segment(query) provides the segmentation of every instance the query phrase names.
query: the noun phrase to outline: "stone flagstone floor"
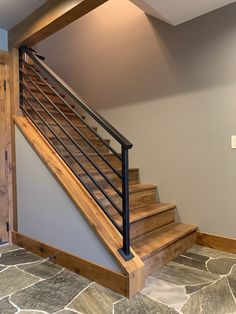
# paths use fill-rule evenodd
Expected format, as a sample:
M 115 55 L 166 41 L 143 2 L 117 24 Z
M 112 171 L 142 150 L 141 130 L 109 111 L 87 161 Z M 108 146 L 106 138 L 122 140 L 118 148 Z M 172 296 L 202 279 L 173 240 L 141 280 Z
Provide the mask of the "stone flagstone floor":
M 152 314 L 156 313 L 167 314 L 217 314 L 236 313 L 236 255 L 201 247 L 197 245 L 164 267 L 147 278 L 145 288 L 137 295 L 129 300 L 81 276 L 75 274 L 59 266 L 53 264 L 25 250 L 13 245 L 0 245 L 0 314 L 74 314 L 78 313 L 93 314 L 105 314 L 110 313 L 120 314 L 124 313 L 139 314 Z

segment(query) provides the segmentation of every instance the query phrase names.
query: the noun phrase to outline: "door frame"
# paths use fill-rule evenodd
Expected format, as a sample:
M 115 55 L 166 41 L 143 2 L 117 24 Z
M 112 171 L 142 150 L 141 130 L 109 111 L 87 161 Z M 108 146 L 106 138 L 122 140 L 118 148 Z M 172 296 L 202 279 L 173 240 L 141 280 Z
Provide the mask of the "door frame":
M 4 219 L 3 223 L 4 228 L 0 237 L 4 241 L 9 241 L 10 239 L 9 228 L 10 230 L 10 218 L 11 220 L 10 214 L 12 205 L 11 200 L 12 191 L 11 186 L 11 180 L 9 180 L 9 172 L 11 172 L 11 166 L 9 162 L 11 157 L 11 148 L 10 125 L 10 103 L 9 80 L 9 54 L 4 51 L 0 51 L 0 65 L 5 67 L 5 74 L 1 79 L 1 86 L 3 87 L 5 95 L 4 102 L 4 106 L 5 108 L 3 117 L 2 115 L 3 122 L 2 120 L 3 132 L 2 131 L 3 140 L 0 149 L 1 154 L 0 155 L 0 161 L 5 169 L 3 177 L 5 177 L 4 192 L 5 193 L 3 203 L 2 201 L 3 207 L 1 209 Z

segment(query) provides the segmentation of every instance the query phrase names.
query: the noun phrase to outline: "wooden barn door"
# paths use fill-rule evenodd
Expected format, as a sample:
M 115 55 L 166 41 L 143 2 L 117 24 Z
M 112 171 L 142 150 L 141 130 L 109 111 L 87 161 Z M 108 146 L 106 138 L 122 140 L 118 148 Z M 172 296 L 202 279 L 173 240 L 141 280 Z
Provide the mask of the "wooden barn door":
M 7 149 L 6 144 L 7 146 L 6 140 L 7 136 L 6 131 L 7 133 L 7 77 L 8 65 L 0 63 L 0 242 L 9 240 L 8 224 L 9 218 L 8 198 L 7 183 L 7 152 L 6 154 Z

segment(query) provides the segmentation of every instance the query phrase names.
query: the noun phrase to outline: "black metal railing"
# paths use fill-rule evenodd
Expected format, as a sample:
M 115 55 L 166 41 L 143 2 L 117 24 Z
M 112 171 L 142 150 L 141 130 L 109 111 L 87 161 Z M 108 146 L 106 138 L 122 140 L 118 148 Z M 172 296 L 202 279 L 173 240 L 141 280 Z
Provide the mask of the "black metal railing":
M 133 256 L 130 250 L 130 229 L 129 206 L 129 172 L 128 153 L 133 145 L 98 113 L 86 105 L 79 95 L 73 90 L 55 73 L 43 62 L 44 58 L 36 53 L 32 48 L 22 47 L 19 50 L 20 82 L 20 107 L 25 114 L 35 125 L 54 148 L 60 156 L 88 191 L 114 225 L 122 235 L 123 239 L 123 246 L 118 250 L 125 260 L 130 260 Z M 119 143 L 120 151 L 118 151 L 95 130 L 84 118 L 84 114 L 97 123 L 101 129 L 107 132 L 118 145 Z M 109 159 L 111 155 L 116 165 L 119 164 L 119 167 L 115 166 Z M 91 135 L 87 137 L 82 130 L 88 131 Z

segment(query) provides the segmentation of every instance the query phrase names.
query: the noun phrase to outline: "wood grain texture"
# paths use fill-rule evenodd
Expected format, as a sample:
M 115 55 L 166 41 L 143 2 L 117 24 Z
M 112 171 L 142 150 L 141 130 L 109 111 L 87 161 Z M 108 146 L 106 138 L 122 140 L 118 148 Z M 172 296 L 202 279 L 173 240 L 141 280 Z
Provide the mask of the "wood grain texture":
M 29 143 L 39 156 L 44 163 L 64 189 L 70 198 L 80 210 L 92 228 L 100 238 L 108 250 L 110 252 L 121 267 L 126 275 L 132 274 L 132 278 L 136 279 L 139 278 L 144 278 L 144 264 L 136 253 L 131 248 L 134 258 L 126 262 L 118 252 L 118 249 L 122 247 L 122 239 L 121 235 L 113 225 L 94 200 L 70 170 L 52 147 L 28 119 L 21 117 L 15 117 L 14 120 L 16 124 Z M 129 289 L 130 296 L 133 295 L 142 289 L 144 285 L 144 280 L 140 279 L 136 285 L 131 289 Z
M 130 227 L 131 235 L 131 239 L 134 239 L 147 233 L 164 226 L 168 224 L 174 223 L 175 219 L 175 204 L 157 202 L 152 204 L 130 209 L 130 221 L 131 225 Z M 122 225 L 122 220 L 121 216 L 116 213 L 113 217 L 120 226 Z
M 141 219 L 132 223 L 131 224 L 131 239 L 134 239 L 147 233 L 169 224 L 174 223 L 175 219 L 175 211 L 176 210 L 172 209 L 170 210 L 164 211 L 160 213 L 157 212 L 157 213 L 151 216 L 144 218 Z
M 56 257 L 50 260 L 52 262 L 66 268 L 71 270 L 81 275 L 106 287 L 111 289 L 116 292 L 125 296 L 128 296 L 128 281 L 129 277 L 124 275 L 105 268 L 101 266 L 79 257 L 68 253 L 54 247 L 48 245 L 16 232 L 12 232 L 13 243 L 44 258 L 48 258 L 50 256 Z
M 164 248 L 155 255 L 145 261 L 145 277 L 149 276 L 152 272 L 160 270 L 162 267 L 174 259 L 185 251 L 189 249 L 196 244 L 196 231 L 195 231 L 173 243 L 169 246 Z
M 88 13 L 104 3 L 109 0 L 51 0 L 45 3 L 36 10 L 22 21 L 12 28 L 9 32 L 9 49 L 17 47 L 21 45 L 25 45 L 32 46 L 54 33 L 71 23 L 77 19 Z
M 8 117 L 7 116 L 7 106 L 9 105 L 7 99 L 7 95 L 6 91 L 4 87 L 4 83 L 7 79 L 8 68 L 6 64 L 0 63 L 0 240 L 9 241 L 8 233 L 6 228 L 6 224 L 9 220 L 8 199 L 7 175 L 7 162 L 5 159 L 5 154 L 7 143 L 8 124 L 7 121 Z
M 1 50 L 0 51 L 0 64 L 8 64 L 9 59 L 9 55 L 8 52 Z
M 8 124 L 9 131 L 8 146 L 7 151 L 8 149 L 8 176 L 9 198 L 9 214 L 10 230 L 13 230 L 17 231 L 17 204 L 16 181 L 16 171 L 15 148 L 15 128 L 13 120 L 13 115 L 23 115 L 19 107 L 19 66 L 18 49 L 12 49 L 9 53 L 9 76 L 10 102 L 8 116 L 8 120 L 9 126 Z
M 132 245 L 137 254 L 140 256 L 143 261 L 145 261 L 150 258 L 153 258 L 159 252 L 168 247 L 168 248 L 174 243 L 186 236 L 192 233 L 197 231 L 197 227 L 193 225 L 190 225 L 178 223 L 173 223 L 175 224 L 170 224 L 162 228 L 156 230 L 152 232 L 150 232 L 134 241 Z
M 224 236 L 211 234 L 198 232 L 197 235 L 197 244 L 214 249 L 215 249 L 231 253 L 236 254 L 236 239 L 225 237 Z

